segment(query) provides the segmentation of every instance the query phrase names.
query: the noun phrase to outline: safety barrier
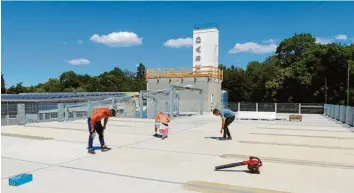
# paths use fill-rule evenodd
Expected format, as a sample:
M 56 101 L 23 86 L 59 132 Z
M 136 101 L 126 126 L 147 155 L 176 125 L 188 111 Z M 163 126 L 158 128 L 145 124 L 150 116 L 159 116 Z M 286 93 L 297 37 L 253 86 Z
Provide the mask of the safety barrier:
M 324 107 L 324 115 L 325 115 L 336 120 L 351 126 L 354 126 L 354 107 L 347 106 L 341 105 L 325 104 Z
M 274 112 L 263 112 L 245 111 L 239 111 L 237 112 L 236 113 L 236 119 L 248 119 L 265 120 L 275 120 L 276 118 L 276 113 Z
M 92 112 L 96 108 L 112 108 L 116 110 L 116 117 L 132 118 L 136 116 L 136 112 L 137 108 L 135 100 L 139 101 L 133 96 L 125 96 L 121 97 L 113 97 L 107 98 L 103 100 L 90 100 L 86 102 L 68 103 L 62 103 L 34 102 L 15 102 L 1 103 L 1 126 L 10 125 L 24 125 L 30 123 L 57 121 L 61 122 L 64 121 L 70 121 L 87 118 Z
M 262 112 L 270 112 L 281 113 L 302 114 L 323 114 L 324 110 L 324 108 L 323 104 L 317 103 L 262 103 L 242 102 L 227 102 L 229 103 L 223 107 L 227 108 L 235 112 L 240 111 Z

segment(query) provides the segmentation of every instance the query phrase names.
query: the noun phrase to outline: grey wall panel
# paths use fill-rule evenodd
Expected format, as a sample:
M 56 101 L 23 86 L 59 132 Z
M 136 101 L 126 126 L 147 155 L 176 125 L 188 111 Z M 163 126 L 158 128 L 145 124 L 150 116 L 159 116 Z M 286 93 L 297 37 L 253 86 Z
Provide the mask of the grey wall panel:
M 183 79 L 179 78 L 175 78 L 170 80 L 167 78 L 160 78 L 159 80 L 155 79 L 149 79 L 147 82 L 147 90 L 151 91 L 156 90 L 168 88 L 169 86 L 174 85 L 183 86 L 190 85 L 195 88 L 203 89 L 203 111 L 208 113 L 211 109 L 211 102 L 213 108 L 217 107 L 221 105 L 221 81 L 215 80 L 210 80 L 209 82 L 207 77 L 198 77 L 195 82 L 194 78 L 185 78 Z M 195 111 L 196 106 L 200 107 L 194 103 L 199 101 L 194 98 L 199 96 L 196 94 L 185 94 L 185 92 L 181 92 L 180 97 L 180 102 L 179 107 L 181 112 Z M 150 105 L 147 107 L 151 109 L 147 111 L 152 112 Z M 212 93 L 214 95 L 212 100 L 211 97 Z

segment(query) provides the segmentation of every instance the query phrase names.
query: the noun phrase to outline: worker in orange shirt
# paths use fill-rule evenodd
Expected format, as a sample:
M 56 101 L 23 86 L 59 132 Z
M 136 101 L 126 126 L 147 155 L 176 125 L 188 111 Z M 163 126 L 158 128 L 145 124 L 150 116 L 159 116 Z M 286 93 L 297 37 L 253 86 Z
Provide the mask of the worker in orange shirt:
M 88 128 L 90 133 L 89 137 L 88 148 L 88 153 L 95 154 L 95 152 L 93 146 L 93 141 L 95 137 L 96 133 L 95 133 L 96 131 L 99 136 L 99 138 L 101 146 L 101 151 L 107 151 L 111 149 L 106 146 L 104 140 L 104 130 L 106 129 L 107 121 L 108 123 L 108 118 L 116 115 L 116 113 L 114 109 L 103 108 L 99 108 L 94 110 L 92 114 L 88 119 Z M 101 120 L 104 119 L 104 125 L 102 126 Z

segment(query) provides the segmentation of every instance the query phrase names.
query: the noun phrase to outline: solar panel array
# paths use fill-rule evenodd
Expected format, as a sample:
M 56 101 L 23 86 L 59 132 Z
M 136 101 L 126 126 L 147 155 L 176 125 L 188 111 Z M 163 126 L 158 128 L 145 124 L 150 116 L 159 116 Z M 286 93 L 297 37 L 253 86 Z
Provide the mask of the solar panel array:
M 104 96 L 110 96 L 119 97 L 126 96 L 126 93 L 120 92 L 77 92 L 75 93 L 30 93 L 10 94 L 1 94 L 1 100 L 33 100 L 60 99 L 81 98 L 90 98 Z

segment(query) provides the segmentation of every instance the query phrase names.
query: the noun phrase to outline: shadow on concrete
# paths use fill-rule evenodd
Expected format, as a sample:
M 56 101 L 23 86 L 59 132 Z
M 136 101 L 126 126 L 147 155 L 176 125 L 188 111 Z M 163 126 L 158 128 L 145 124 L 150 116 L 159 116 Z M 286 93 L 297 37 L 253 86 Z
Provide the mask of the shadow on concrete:
M 209 139 L 222 140 L 224 138 L 222 137 L 205 137 L 205 139 Z
M 232 170 L 228 169 L 230 170 L 216 170 L 214 171 L 223 172 L 242 172 L 240 173 L 244 172 L 242 173 L 255 174 L 259 174 L 257 173 L 252 173 L 248 170 Z
M 101 147 L 99 146 L 93 146 L 93 148 L 96 152 L 96 150 L 100 150 Z M 88 148 L 87 147 L 87 149 L 88 149 Z
M 162 138 L 162 135 L 160 134 L 154 134 L 153 136 L 157 138 Z

